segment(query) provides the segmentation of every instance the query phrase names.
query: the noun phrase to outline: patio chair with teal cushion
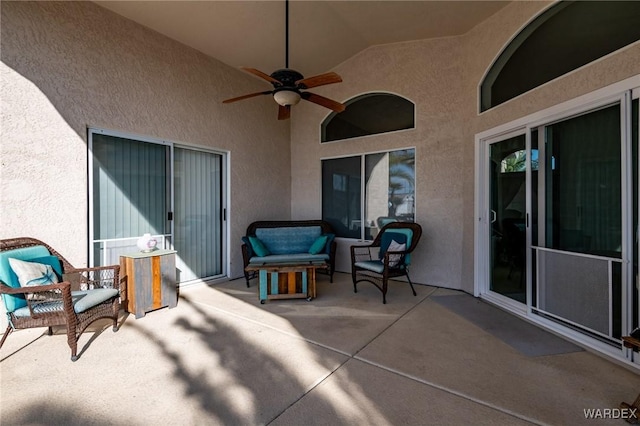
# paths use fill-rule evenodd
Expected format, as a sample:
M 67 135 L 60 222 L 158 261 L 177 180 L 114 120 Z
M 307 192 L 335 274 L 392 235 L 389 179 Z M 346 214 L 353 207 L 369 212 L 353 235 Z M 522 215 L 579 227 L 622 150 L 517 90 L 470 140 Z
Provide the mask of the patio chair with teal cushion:
M 8 326 L 0 342 L 0 348 L 12 330 L 41 327 L 48 327 L 48 334 L 52 335 L 52 326 L 66 326 L 67 342 L 71 349 L 71 361 L 77 361 L 77 344 L 80 336 L 90 324 L 99 319 L 107 318 L 112 320 L 114 333 L 119 328 L 117 323 L 122 295 L 126 294 L 125 283 L 119 279 L 119 265 L 89 268 L 75 268 L 62 256 L 52 248 L 41 241 L 31 238 L 0 239 L 0 291 L 6 310 Z
M 351 246 L 351 255 L 352 277 L 355 292 L 357 293 L 357 283 L 363 281 L 373 283 L 382 293 L 385 304 L 389 278 L 406 277 L 414 296 L 417 295 L 409 276 L 409 268 L 411 261 L 411 254 L 415 249 L 422 235 L 422 229 L 419 224 L 406 222 L 389 222 L 382 228 L 372 243 L 368 245 Z

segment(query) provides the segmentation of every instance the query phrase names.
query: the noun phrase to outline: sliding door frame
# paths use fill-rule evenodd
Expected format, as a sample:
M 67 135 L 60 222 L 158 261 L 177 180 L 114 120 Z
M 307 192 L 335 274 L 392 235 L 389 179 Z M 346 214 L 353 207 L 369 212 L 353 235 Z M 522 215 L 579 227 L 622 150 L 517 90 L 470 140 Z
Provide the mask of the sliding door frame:
M 94 165 L 93 152 L 93 135 L 98 134 L 137 141 L 167 146 L 169 150 L 167 173 L 168 197 L 169 211 L 175 216 L 175 209 L 174 198 L 175 194 L 174 179 L 174 149 L 176 148 L 206 152 L 221 156 L 221 167 L 222 167 L 220 188 L 221 192 L 221 205 L 222 222 L 220 239 L 222 256 L 221 263 L 221 273 L 210 277 L 201 277 L 200 279 L 188 282 L 189 285 L 199 283 L 205 280 L 209 281 L 228 278 L 230 269 L 229 261 L 230 257 L 229 237 L 230 233 L 229 207 L 230 203 L 230 153 L 226 151 L 145 136 L 124 132 L 93 127 L 87 127 L 88 156 L 88 167 L 87 172 L 88 184 L 88 257 L 90 266 L 94 266 L 94 234 L 93 169 Z M 173 239 L 175 235 L 175 220 L 169 220 L 169 233 L 171 237 L 166 245 L 166 249 L 174 249 Z
M 488 179 L 487 160 L 489 142 L 507 138 L 509 134 L 526 132 L 527 138 L 527 153 L 531 153 L 531 134 L 532 130 L 615 103 L 620 103 L 621 148 L 621 171 L 622 247 L 622 299 L 621 303 L 624 314 L 621 319 L 622 334 L 628 333 L 633 322 L 633 303 L 640 304 L 640 299 L 633 301 L 633 261 L 640 249 L 640 242 L 633 238 L 639 230 L 633 230 L 633 195 L 631 145 L 632 130 L 631 109 L 632 101 L 640 96 L 640 74 L 627 79 L 579 97 L 483 132 L 477 134 L 475 138 L 476 161 L 475 170 L 475 210 L 474 295 L 497 305 L 504 309 L 606 355 L 634 366 L 640 369 L 640 361 L 637 355 L 634 361 L 632 352 L 621 345 L 615 346 L 590 337 L 584 333 L 562 325 L 533 313 L 531 306 L 531 243 L 530 226 L 527 226 L 527 304 L 507 303 L 488 292 L 488 282 L 487 237 L 491 222 L 487 196 L 489 183 Z M 527 212 L 531 221 L 531 167 L 529 157 L 527 163 Z M 636 185 L 640 189 L 640 178 Z

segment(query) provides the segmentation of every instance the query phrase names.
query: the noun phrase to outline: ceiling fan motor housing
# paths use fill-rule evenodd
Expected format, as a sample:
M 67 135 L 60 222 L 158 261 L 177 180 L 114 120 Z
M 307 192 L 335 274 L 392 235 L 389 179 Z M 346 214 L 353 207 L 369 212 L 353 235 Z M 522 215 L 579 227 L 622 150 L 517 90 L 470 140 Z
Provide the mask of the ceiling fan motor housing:
M 290 69 L 281 69 L 273 72 L 270 76 L 274 79 L 279 81 L 283 85 L 278 85 L 277 83 L 273 83 L 276 89 L 283 88 L 296 89 L 298 88 L 295 83 L 300 80 L 304 79 L 304 76 L 300 73 L 294 70 Z

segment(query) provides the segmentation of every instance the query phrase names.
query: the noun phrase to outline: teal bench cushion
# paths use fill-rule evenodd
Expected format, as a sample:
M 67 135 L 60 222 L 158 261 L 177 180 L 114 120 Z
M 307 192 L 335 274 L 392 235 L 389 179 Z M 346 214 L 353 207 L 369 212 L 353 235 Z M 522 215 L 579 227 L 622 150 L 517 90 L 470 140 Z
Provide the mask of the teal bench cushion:
M 322 234 L 327 236 L 327 239 L 325 248 L 324 252 L 327 254 L 330 254 L 331 252 L 331 245 L 335 238 L 335 234 L 331 233 L 326 233 L 328 234 Z
M 262 257 L 255 256 L 250 259 L 250 264 L 273 264 L 278 263 L 282 264 L 287 263 L 316 262 L 329 261 L 329 255 L 323 253 L 317 254 L 301 253 L 296 254 L 276 255 L 271 255 Z
M 272 253 L 265 247 L 264 243 L 257 237 L 249 236 L 250 245 L 251 245 L 253 252 L 255 252 L 257 256 L 266 256 Z
M 45 258 L 51 256 L 48 250 L 43 246 L 32 246 L 8 251 L 0 252 L 0 281 L 13 288 L 19 288 L 20 286 L 17 276 L 10 267 L 8 259 L 13 258 L 26 261 L 34 261 L 34 259 Z M 3 301 L 7 312 L 13 312 L 17 309 L 28 306 L 24 295 L 12 295 L 2 294 Z M 57 268 L 60 269 L 60 264 Z
M 298 253 L 308 253 L 309 249 L 315 241 L 321 234 L 321 226 L 303 226 L 301 227 L 290 227 L 258 228 L 256 231 L 256 235 L 264 244 L 270 253 L 274 255 Z
M 309 249 L 309 253 L 312 254 L 317 254 L 322 252 L 325 251 L 326 245 L 328 239 L 327 235 L 320 235 L 314 242 Z

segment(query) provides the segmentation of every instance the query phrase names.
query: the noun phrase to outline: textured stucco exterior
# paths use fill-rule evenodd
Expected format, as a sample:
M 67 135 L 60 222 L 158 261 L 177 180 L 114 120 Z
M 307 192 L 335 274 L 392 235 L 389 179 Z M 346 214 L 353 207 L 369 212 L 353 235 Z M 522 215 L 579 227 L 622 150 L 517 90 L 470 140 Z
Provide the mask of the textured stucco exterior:
M 474 244 L 475 134 L 579 96 L 640 73 L 640 43 L 636 43 L 609 56 L 555 80 L 482 114 L 478 113 L 478 87 L 487 69 L 515 34 L 551 3 L 547 2 L 513 2 L 463 36 L 371 47 L 335 68 L 345 82 L 322 89 L 322 94 L 342 102 L 367 92 L 388 91 L 409 99 L 416 104 L 416 127 L 412 130 L 321 144 L 319 128 L 327 112 L 312 106 L 303 105 L 297 109 L 291 132 L 292 184 L 292 217 L 315 217 L 321 214 L 320 195 L 321 159 L 409 147 L 416 147 L 416 221 L 423 226 L 423 239 L 413 258 L 412 280 L 419 283 L 461 289 L 470 293 L 474 292 Z
M 223 105 L 221 100 L 240 94 L 264 89 L 261 81 L 89 2 L 1 2 L 1 33 L 0 96 L 2 101 L 0 238 L 31 236 L 49 242 L 76 266 L 86 265 L 88 260 L 88 168 L 87 127 L 94 127 L 220 150 L 230 156 L 230 204 L 227 216 L 230 220 L 230 276 L 242 275 L 242 262 L 239 243 L 247 225 L 254 220 L 269 218 L 287 219 L 290 213 L 290 183 L 289 124 L 274 120 L 277 109 L 268 97 L 241 104 Z
M 275 120 L 277 109 L 269 97 L 223 106 L 220 100 L 265 89 L 263 82 L 89 2 L 2 2 L 1 12 L 0 95 L 2 101 L 0 238 L 28 235 L 50 242 L 79 267 L 88 263 L 87 127 L 96 127 L 210 148 L 229 154 L 229 231 L 230 277 L 241 276 L 240 238 L 251 221 L 262 219 L 313 219 L 321 217 L 321 159 L 414 147 L 416 151 L 416 220 L 424 227 L 423 239 L 413 258 L 412 280 L 419 283 L 473 291 L 475 134 L 640 73 L 640 42 L 630 46 L 480 115 L 478 113 L 478 87 L 488 67 L 515 34 L 550 2 L 513 2 L 463 36 L 433 39 L 370 47 L 335 68 L 345 82 L 312 90 L 340 102 L 371 91 L 395 93 L 416 103 L 416 129 L 320 144 L 320 124 L 329 111 L 305 101 L 294 107 L 290 121 Z

